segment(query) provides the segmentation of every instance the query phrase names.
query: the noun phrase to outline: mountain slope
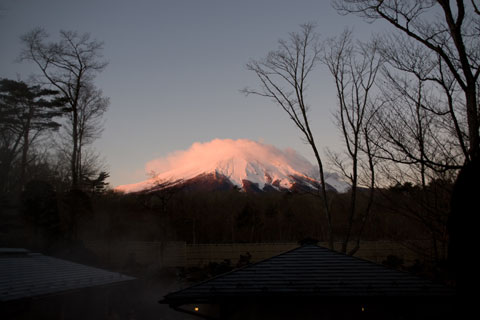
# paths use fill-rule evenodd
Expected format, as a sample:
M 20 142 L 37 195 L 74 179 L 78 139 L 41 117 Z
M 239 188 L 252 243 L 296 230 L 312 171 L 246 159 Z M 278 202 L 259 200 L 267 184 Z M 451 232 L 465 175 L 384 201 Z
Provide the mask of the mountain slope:
M 286 190 L 299 187 L 312 189 L 319 184 L 315 177 L 316 168 L 307 160 L 291 149 L 281 150 L 273 146 L 245 139 L 233 140 L 228 139 L 222 140 L 216 139 L 210 142 L 193 144 L 188 150 L 175 152 L 167 157 L 149 162 L 146 167 L 148 171 L 158 172 L 153 178 L 134 184 L 118 186 L 116 190 L 128 193 L 160 188 L 165 185 L 185 184 L 189 181 L 198 181 L 201 176 L 204 182 L 209 178 L 220 182 L 226 186 L 230 184 L 243 190 L 254 189 L 259 191 L 272 190 Z M 348 188 L 347 184 L 341 181 L 334 175 L 328 175 L 327 184 L 336 190 L 342 192 Z

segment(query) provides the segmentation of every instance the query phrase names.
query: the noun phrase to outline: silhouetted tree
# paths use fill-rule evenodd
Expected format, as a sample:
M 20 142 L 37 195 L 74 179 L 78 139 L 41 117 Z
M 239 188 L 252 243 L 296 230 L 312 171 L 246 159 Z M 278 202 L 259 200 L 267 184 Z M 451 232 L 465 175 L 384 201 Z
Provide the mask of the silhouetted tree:
M 400 163 L 411 166 L 418 166 L 424 188 L 427 184 L 425 180 L 426 168 L 442 173 L 453 169 L 460 169 L 453 192 L 452 210 L 450 216 L 451 225 L 449 229 L 451 238 L 458 242 L 458 236 L 468 229 L 468 220 L 460 222 L 463 217 L 463 207 L 458 199 L 463 199 L 462 193 L 471 195 L 467 202 L 473 204 L 473 196 L 465 186 L 473 186 L 475 182 L 469 178 L 474 175 L 465 172 L 478 172 L 480 152 L 479 82 L 480 70 L 480 14 L 477 1 L 421 0 L 398 1 L 392 0 L 336 0 L 335 5 L 340 13 L 360 15 L 370 21 L 379 20 L 388 22 L 397 31 L 381 37 L 382 53 L 390 67 L 384 70 L 386 82 L 389 86 L 383 92 L 395 94 L 386 100 L 391 108 L 382 113 L 380 119 L 378 146 L 383 147 L 385 157 Z M 394 108 L 402 101 L 405 107 Z M 457 242 L 451 248 L 459 248 Z
M 333 237 L 330 210 L 328 205 L 323 163 L 312 132 L 308 115 L 309 106 L 305 98 L 308 77 L 319 62 L 321 49 L 318 36 L 314 31 L 313 24 L 303 24 L 300 33 L 291 33 L 289 40 L 279 40 L 279 49 L 269 52 L 265 59 L 257 61 L 253 60 L 247 64 L 247 69 L 254 72 L 260 81 L 260 86 L 259 90 L 246 88 L 242 90 L 247 95 L 252 94 L 270 98 L 283 109 L 301 132 L 312 149 L 319 168 L 319 175 L 321 184 L 319 194 L 323 197 L 324 207 L 328 228 L 329 245 L 333 249 Z
M 78 171 L 78 175 L 82 182 L 86 179 L 92 180 L 101 173 L 102 169 L 101 161 L 95 151 L 86 148 L 90 145 L 98 138 L 100 137 L 103 130 L 103 116 L 109 106 L 109 99 L 102 96 L 102 91 L 97 89 L 90 83 L 85 86 L 81 92 L 78 107 L 77 138 L 78 138 L 78 151 L 76 154 L 76 167 Z M 61 148 L 69 160 L 72 156 L 73 129 L 73 118 L 70 112 L 69 119 L 66 125 L 66 129 L 67 133 L 63 140 L 65 148 Z
M 422 106 L 425 110 L 429 110 L 432 116 L 448 116 L 450 124 L 467 163 L 480 153 L 480 122 L 478 114 L 478 79 L 480 75 L 480 55 L 478 49 L 480 42 L 480 19 L 474 2 L 458 0 L 453 7 L 450 0 L 439 0 L 425 1 L 421 0 L 399 1 L 389 0 L 385 1 L 373 0 L 336 0 L 335 5 L 339 12 L 346 14 L 353 13 L 370 20 L 384 20 L 400 32 L 382 38 L 386 60 L 397 70 L 415 76 L 418 80 L 438 85 L 438 92 L 443 91 L 447 99 L 439 106 Z M 422 161 L 428 165 L 437 165 L 436 159 L 420 159 L 412 154 L 406 154 L 411 160 Z M 465 124 L 458 120 L 461 113 L 465 114 Z M 426 153 L 419 153 L 425 157 Z
M 448 246 L 448 263 L 452 280 L 461 282 L 463 294 L 468 292 L 467 286 L 472 286 L 470 278 L 477 272 L 476 264 L 472 264 L 470 259 L 462 253 L 467 249 L 474 250 L 471 239 L 471 235 L 476 234 L 476 224 L 472 223 L 472 219 L 471 215 L 475 213 L 478 206 L 478 186 L 480 179 L 480 158 L 476 158 L 467 164 L 458 176 L 453 189 L 451 208 L 451 213 L 448 220 L 449 241 Z
M 30 86 L 23 82 L 6 79 L 0 80 L 0 152 L 1 156 L 0 165 L 0 180 L 2 185 L 1 189 L 5 192 L 8 188 L 8 184 L 16 184 L 19 189 L 24 185 L 27 166 L 29 161 L 29 152 L 37 140 L 45 131 L 58 129 L 61 125 L 53 119 L 62 115 L 62 108 L 65 102 L 57 96 L 58 91 L 45 89 L 39 86 Z M 19 171 L 14 174 L 19 177 L 17 181 L 13 181 L 11 176 L 14 172 L 13 167 L 14 161 L 18 162 Z
M 338 108 L 335 114 L 337 125 L 341 132 L 346 149 L 344 154 L 329 153 L 333 163 L 350 183 L 350 212 L 346 222 L 347 227 L 342 246 L 342 252 L 346 253 L 348 244 L 352 236 L 354 222 L 360 214 L 360 226 L 357 236 L 356 244 L 349 254 L 353 254 L 359 249 L 361 233 L 369 216 L 375 188 L 374 155 L 370 141 L 371 123 L 376 107 L 373 92 L 377 73 L 381 65 L 381 61 L 375 44 L 353 44 L 352 31 L 346 30 L 339 37 L 331 39 L 327 42 L 323 59 L 334 79 L 337 92 Z M 362 176 L 366 178 L 364 182 L 370 190 L 368 204 L 364 212 L 360 213 L 357 198 Z M 362 175 L 362 165 L 366 172 Z
M 69 114 L 69 134 L 71 138 L 70 169 L 72 189 L 78 189 L 81 177 L 81 168 L 80 164 L 82 157 L 82 141 L 85 137 L 85 123 L 83 118 L 85 110 L 99 109 L 103 115 L 106 101 L 101 96 L 101 92 L 93 88 L 93 80 L 96 74 L 100 72 L 106 67 L 107 63 L 101 60 L 101 52 L 103 48 L 103 43 L 91 40 L 89 34 L 81 34 L 71 31 L 61 31 L 59 42 L 47 42 L 48 35 L 42 28 L 37 28 L 21 37 L 24 47 L 19 59 L 35 62 L 41 72 L 41 76 L 38 81 L 50 85 L 61 93 L 67 101 Z

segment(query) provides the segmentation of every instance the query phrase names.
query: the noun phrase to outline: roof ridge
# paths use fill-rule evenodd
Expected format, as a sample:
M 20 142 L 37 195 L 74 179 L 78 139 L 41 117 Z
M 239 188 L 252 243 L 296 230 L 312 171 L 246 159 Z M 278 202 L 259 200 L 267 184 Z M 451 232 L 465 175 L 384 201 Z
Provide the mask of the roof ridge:
M 455 290 L 442 283 L 427 279 L 403 270 L 398 270 L 364 259 L 353 256 L 314 244 L 307 244 L 286 251 L 282 253 L 246 266 L 232 270 L 171 293 L 164 296 L 160 303 L 169 303 L 178 299 L 185 299 L 181 296 L 197 295 L 208 289 L 215 290 L 219 284 L 221 290 L 240 290 L 232 287 L 233 282 L 244 281 L 256 284 L 250 289 L 253 293 L 263 295 L 259 291 L 257 280 L 273 283 L 274 290 L 270 294 L 280 294 L 282 290 L 275 292 L 276 282 L 285 280 L 291 272 L 281 275 L 279 279 L 272 278 L 271 272 L 276 273 L 283 268 L 297 273 L 313 268 L 322 272 L 323 267 L 315 264 L 309 266 L 318 256 L 325 259 L 325 266 L 331 264 L 332 268 L 324 275 L 334 275 L 338 284 L 332 288 L 322 290 L 324 295 L 333 289 L 350 293 L 349 283 L 355 287 L 356 293 L 363 292 L 370 296 L 384 292 L 388 294 L 402 294 L 406 290 L 412 290 L 413 294 L 428 295 L 431 289 L 434 295 L 451 294 Z M 291 289 L 288 287 L 296 282 L 285 283 L 287 290 L 297 290 L 304 295 L 305 286 L 300 278 L 293 276 L 293 280 L 299 282 Z M 358 270 L 358 276 L 342 278 L 337 276 Z M 312 289 L 316 292 L 322 288 L 325 284 L 316 285 L 311 283 Z M 245 294 L 245 290 L 241 287 L 239 294 Z M 313 282 L 319 277 L 314 275 Z M 261 278 L 267 276 L 266 280 Z M 253 274 L 255 279 L 251 278 Z
M 163 300 L 159 301 L 161 303 L 170 295 L 180 293 L 188 289 L 189 289 L 202 285 L 206 283 L 214 280 L 220 277 L 227 276 L 225 275 L 243 270 L 247 268 L 253 267 L 261 263 L 263 263 L 274 258 L 276 258 L 282 256 L 286 254 L 304 247 L 305 246 L 301 246 L 294 248 L 268 258 L 263 259 L 254 263 L 249 264 L 232 270 L 215 276 L 202 281 L 182 289 L 172 292 L 171 292 L 166 295 L 165 296 Z

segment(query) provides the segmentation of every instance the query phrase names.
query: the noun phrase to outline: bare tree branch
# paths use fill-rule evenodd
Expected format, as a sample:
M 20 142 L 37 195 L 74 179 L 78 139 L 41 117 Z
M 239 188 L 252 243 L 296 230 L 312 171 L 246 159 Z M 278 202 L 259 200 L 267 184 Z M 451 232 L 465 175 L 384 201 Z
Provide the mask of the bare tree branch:
M 81 175 L 82 143 L 83 135 L 80 131 L 81 127 L 81 101 L 90 90 L 95 75 L 103 70 L 107 64 L 102 58 L 101 52 L 103 48 L 103 43 L 91 39 L 89 34 L 81 34 L 71 31 L 60 31 L 60 38 L 59 42 L 47 43 L 48 35 L 42 28 L 37 28 L 21 37 L 24 47 L 19 57 L 19 61 L 32 61 L 37 65 L 47 83 L 61 92 L 68 102 L 70 113 L 70 122 L 72 147 L 70 162 L 72 189 L 78 188 Z
M 329 247 L 333 248 L 333 242 L 332 221 L 328 204 L 325 179 L 322 160 L 310 127 L 310 120 L 308 114 L 308 106 L 305 100 L 305 92 L 307 88 L 307 79 L 319 61 L 320 53 L 319 36 L 315 33 L 313 24 L 303 24 L 299 33 L 290 33 L 289 40 L 280 40 L 278 49 L 269 53 L 265 58 L 259 61 L 252 61 L 247 64 L 247 69 L 254 72 L 257 76 L 261 85 L 259 90 L 246 88 L 241 91 L 247 95 L 252 94 L 270 98 L 283 109 L 301 132 L 313 151 L 318 164 L 321 187 L 319 191 L 323 198 L 324 208 L 328 226 Z

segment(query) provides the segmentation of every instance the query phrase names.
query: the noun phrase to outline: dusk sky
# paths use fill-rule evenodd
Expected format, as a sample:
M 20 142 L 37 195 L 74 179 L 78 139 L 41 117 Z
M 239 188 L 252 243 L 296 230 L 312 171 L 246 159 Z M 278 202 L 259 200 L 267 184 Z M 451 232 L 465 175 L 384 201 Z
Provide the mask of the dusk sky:
M 153 159 L 166 156 L 172 152 L 189 148 L 195 142 L 205 142 L 215 139 L 251 139 L 273 145 L 281 149 L 292 148 L 313 162 L 313 156 L 308 146 L 302 142 L 300 133 L 282 110 L 267 99 L 252 96 L 246 97 L 239 91 L 245 87 L 254 87 L 259 84 L 254 74 L 246 70 L 245 65 L 249 60 L 263 58 L 271 49 L 276 49 L 278 39 L 287 37 L 289 32 L 298 31 L 300 23 L 314 22 L 322 38 L 338 35 L 347 27 L 354 28 L 355 37 L 366 41 L 374 31 L 387 27 L 382 23 L 369 24 L 354 16 L 340 16 L 331 6 L 330 1 L 310 0 L 244 0 L 240 1 L 186 0 L 165 1 L 161 0 L 0 0 L 0 77 L 24 80 L 38 71 L 33 64 L 14 62 L 21 49 L 20 36 L 36 27 L 44 27 L 55 40 L 59 30 L 72 30 L 81 33 L 88 32 L 96 39 L 104 42 L 103 55 L 110 63 L 94 82 L 110 98 L 111 106 L 105 117 L 105 130 L 95 146 L 104 158 L 111 176 L 109 180 L 112 186 L 146 180 L 145 164 Z M 314 133 L 320 147 L 336 149 L 341 146 L 339 134 L 332 121 L 332 113 L 337 106 L 333 81 L 325 67 L 320 66 L 311 78 L 308 96 Z

